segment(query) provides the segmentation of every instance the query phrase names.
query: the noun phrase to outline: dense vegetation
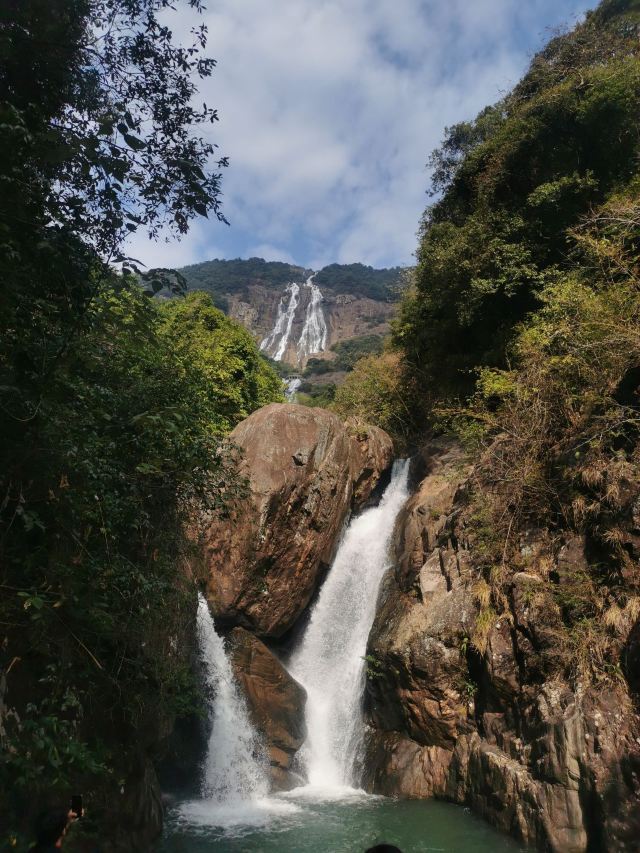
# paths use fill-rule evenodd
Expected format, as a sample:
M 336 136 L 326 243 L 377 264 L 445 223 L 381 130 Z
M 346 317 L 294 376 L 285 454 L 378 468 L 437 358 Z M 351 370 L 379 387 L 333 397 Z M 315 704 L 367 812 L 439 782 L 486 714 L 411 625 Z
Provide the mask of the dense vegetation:
M 4 4 L 0 19 L 0 181 L 0 271 L 3 283 L 0 305 L 0 586 L 0 748 L 0 838 L 12 849 L 25 849 L 25 832 L 36 811 L 52 800 L 63 804 L 72 791 L 84 791 L 90 803 L 87 831 L 95 828 L 110 842 L 136 825 L 135 804 L 129 793 L 144 776 L 147 757 L 173 718 L 194 705 L 185 630 L 193 621 L 194 594 L 181 565 L 188 550 L 184 524 L 198 508 L 221 513 L 242 485 L 233 473 L 234 454 L 223 436 L 253 409 L 280 396 L 280 381 L 259 355 L 248 333 L 225 318 L 202 294 L 169 301 L 150 300 L 142 290 L 179 289 L 180 279 L 159 270 L 138 276 L 122 256 L 122 237 L 140 227 L 154 233 L 161 224 L 183 232 L 192 216 L 212 211 L 219 216 L 219 174 L 205 171 L 213 146 L 196 135 L 197 124 L 215 119 L 214 111 L 192 107 L 196 79 L 211 72 L 212 61 L 201 56 L 206 32 L 196 32 L 194 49 L 177 47 L 158 19 L 164 0 L 22 2 Z M 116 273 L 109 262 L 124 260 L 124 271 Z
M 258 284 L 271 288 L 282 289 L 291 282 L 302 282 L 311 274 L 311 270 L 280 262 L 268 262 L 257 257 L 246 260 L 214 260 L 188 266 L 181 270 L 190 289 L 205 290 L 212 295 L 216 304 L 224 308 L 224 294 L 237 294 L 247 299 L 249 284 Z M 314 280 L 321 289 L 384 301 L 396 301 L 400 296 L 402 285 L 402 268 L 376 269 L 360 264 L 343 265 L 332 264 L 319 271 Z
M 237 294 L 246 299 L 249 284 L 260 284 L 268 288 L 282 289 L 288 284 L 295 281 L 304 281 L 310 273 L 299 267 L 281 262 L 268 262 L 260 258 L 253 258 L 246 260 L 213 260 L 187 266 L 181 270 L 190 289 L 200 290 L 210 293 L 217 304 L 222 305 L 223 294 Z
M 562 615 L 563 629 L 557 644 L 557 665 L 573 676 L 588 678 L 618 677 L 624 666 L 623 648 L 640 612 L 637 530 L 640 398 L 640 169 L 640 3 L 636 0 L 606 0 L 572 32 L 555 37 L 533 60 L 528 73 L 509 95 L 473 120 L 448 129 L 443 146 L 432 155 L 434 201 L 423 217 L 414 285 L 404 299 L 394 334 L 395 353 L 361 361 L 336 395 L 335 406 L 344 414 L 357 413 L 393 428 L 398 438 L 451 428 L 466 442 L 477 464 L 469 512 L 483 546 L 476 555 L 478 623 L 473 641 L 482 653 L 491 627 L 508 608 L 509 560 L 517 564 L 520 533 L 539 527 L 560 542 L 566 534 L 585 537 L 589 564 L 564 579 L 550 577 L 543 590 Z
M 540 304 L 541 294 L 576 266 L 575 242 L 570 232 L 588 214 L 633 181 L 638 169 L 638 118 L 640 102 L 636 3 L 606 2 L 571 34 L 555 38 L 534 60 L 524 80 L 499 103 L 484 110 L 474 121 L 451 127 L 442 146 L 433 156 L 433 191 L 442 195 L 424 214 L 414 295 L 405 301 L 396 338 L 405 350 L 410 367 L 426 382 L 450 393 L 466 393 L 473 385 L 473 372 L 479 365 L 504 367 L 515 326 Z
M 328 265 L 318 272 L 314 280 L 321 289 L 325 288 L 336 292 L 374 299 L 381 301 L 397 301 L 401 295 L 403 283 L 403 269 L 399 267 L 381 269 L 377 269 L 358 263 L 345 265 L 337 264 Z
M 335 398 L 336 390 L 336 384 L 333 382 L 313 383 L 304 380 L 295 396 L 295 402 L 302 405 L 325 408 L 329 407 Z
M 400 355 L 396 352 L 387 351 L 378 356 L 372 355 L 366 356 L 357 361 L 352 372 L 348 375 L 345 381 L 336 391 L 332 408 L 344 418 L 355 417 L 374 424 L 386 430 L 394 439 L 397 451 L 404 452 L 414 433 L 414 413 L 411 408 L 411 396 L 408 392 L 409 384 L 404 372 Z
M 310 357 L 303 372 L 304 378 L 336 371 L 348 372 L 352 370 L 359 359 L 371 354 L 380 354 L 383 349 L 383 338 L 379 335 L 365 335 L 337 342 L 331 346 L 330 350 L 335 353 L 335 358 L 329 360 Z

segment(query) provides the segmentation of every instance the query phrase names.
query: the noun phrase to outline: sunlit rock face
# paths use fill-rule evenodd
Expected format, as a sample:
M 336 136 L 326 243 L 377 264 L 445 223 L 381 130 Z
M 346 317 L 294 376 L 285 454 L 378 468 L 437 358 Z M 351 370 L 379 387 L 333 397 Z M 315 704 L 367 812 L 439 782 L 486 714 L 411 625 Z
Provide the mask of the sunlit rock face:
M 377 427 L 350 427 L 329 411 L 288 404 L 272 404 L 256 412 L 236 427 L 230 438 L 243 452 L 242 470 L 248 481 L 248 495 L 240 501 L 231 519 L 203 523 L 201 556 L 208 581 L 207 596 L 217 620 L 230 625 L 240 625 L 264 637 L 279 637 L 296 622 L 312 596 L 320 577 L 331 563 L 344 524 L 352 510 L 364 504 L 392 461 L 393 447 L 390 437 Z
M 421 798 L 436 796 L 467 804 L 502 829 L 531 844 L 554 853 L 633 850 L 640 835 L 640 724 L 633 678 L 618 677 L 594 685 L 568 679 L 557 666 L 561 614 L 548 586 L 550 573 L 560 585 L 565 578 L 585 570 L 589 556 L 584 537 L 568 534 L 560 541 L 546 530 L 528 530 L 518 545 L 524 566 L 507 566 L 506 612 L 489 626 L 484 654 L 475 653 L 470 644 L 479 607 L 475 591 L 479 575 L 473 564 L 482 545 L 469 522 L 469 469 L 455 445 L 433 444 L 425 450 L 426 473 L 397 522 L 395 564 L 383 581 L 366 655 L 373 663 L 367 686 L 367 714 L 370 725 L 365 766 L 365 787 L 378 793 Z M 632 630 L 628 649 L 638 643 Z
M 357 337 L 373 335 L 383 336 L 389 332 L 389 321 L 395 314 L 400 288 L 401 269 L 377 270 L 359 265 L 335 265 L 316 272 L 291 265 L 254 259 L 246 261 L 210 261 L 183 270 L 190 288 L 211 291 L 217 304 L 252 333 L 265 355 L 301 371 L 310 357 L 332 360 L 331 348 L 334 344 Z

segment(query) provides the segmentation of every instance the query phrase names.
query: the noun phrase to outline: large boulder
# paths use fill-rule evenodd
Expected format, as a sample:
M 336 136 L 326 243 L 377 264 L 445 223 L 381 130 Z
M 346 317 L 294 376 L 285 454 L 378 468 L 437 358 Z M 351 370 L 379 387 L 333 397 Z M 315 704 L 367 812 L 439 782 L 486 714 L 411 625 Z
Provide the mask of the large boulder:
M 305 718 L 306 690 L 290 676 L 277 658 L 261 641 L 242 628 L 235 628 L 230 632 L 231 659 L 235 674 L 246 700 L 251 719 L 267 748 L 270 760 L 272 786 L 279 790 L 291 789 L 303 781 L 291 769 L 294 756 L 306 737 Z
M 390 437 L 379 428 L 357 424 L 346 425 L 334 414 L 322 409 L 286 404 L 271 404 L 251 415 L 234 429 L 230 438 L 242 451 L 241 468 L 249 483 L 248 494 L 235 509 L 230 520 L 217 519 L 205 525 L 202 536 L 208 599 L 217 620 L 223 624 L 243 626 L 263 637 L 279 637 L 294 624 L 307 605 L 323 572 L 330 567 L 341 531 L 351 511 L 363 505 L 391 463 L 394 449 Z

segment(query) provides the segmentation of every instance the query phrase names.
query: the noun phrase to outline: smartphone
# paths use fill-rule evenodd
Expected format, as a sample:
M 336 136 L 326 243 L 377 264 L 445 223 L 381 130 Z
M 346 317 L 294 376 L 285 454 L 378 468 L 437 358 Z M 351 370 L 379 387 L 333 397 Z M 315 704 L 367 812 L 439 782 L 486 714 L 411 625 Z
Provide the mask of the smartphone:
M 75 795 L 71 797 L 71 809 L 80 819 L 83 815 L 83 801 L 81 795 Z

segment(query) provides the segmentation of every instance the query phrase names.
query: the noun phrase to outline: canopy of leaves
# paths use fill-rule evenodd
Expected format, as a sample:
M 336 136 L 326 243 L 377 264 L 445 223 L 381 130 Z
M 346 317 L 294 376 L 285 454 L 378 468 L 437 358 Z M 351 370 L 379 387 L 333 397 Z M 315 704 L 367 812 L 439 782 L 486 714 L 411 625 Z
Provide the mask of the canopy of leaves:
M 400 353 L 387 352 L 378 356 L 370 355 L 360 359 L 343 384 L 336 389 L 334 402 L 331 408 L 344 418 L 353 417 L 380 427 L 388 432 L 394 438 L 397 448 L 402 448 L 407 440 L 412 417 L 403 367 Z
M 164 334 L 173 356 L 185 367 L 197 368 L 205 379 L 209 406 L 214 417 L 210 424 L 211 429 L 217 432 L 227 432 L 257 408 L 277 400 L 283 400 L 281 379 L 259 352 L 253 338 L 247 330 L 227 317 L 212 305 L 210 297 L 201 292 L 189 293 L 185 298 L 160 303 L 159 310 L 164 320 Z
M 206 26 L 194 28 L 189 46 L 176 45 L 167 26 L 162 23 L 162 12 L 173 4 L 166 0 L 6 0 L 0 12 L 0 162 L 3 177 L 0 216 L 25 225 L 29 233 L 53 224 L 71 231 L 109 258 L 117 254 L 121 238 L 143 226 L 155 234 L 164 226 L 184 234 L 193 215 L 206 215 L 210 210 L 220 219 L 220 173 L 208 171 L 207 165 L 216 149 L 210 141 L 193 133 L 195 127 L 216 121 L 216 110 L 195 100 L 197 79 L 210 76 L 216 62 L 200 53 L 206 42 Z M 198 8 L 200 0 L 190 0 L 189 5 Z M 225 158 L 219 158 L 218 167 L 226 164 Z M 13 251 L 22 250 L 11 240 Z
M 434 191 L 442 194 L 423 217 L 415 287 L 404 301 L 401 318 L 396 327 L 396 342 L 404 348 L 410 368 L 423 382 L 437 383 L 441 394 L 468 392 L 473 386 L 473 369 L 478 365 L 503 366 L 514 327 L 540 304 L 540 293 L 572 265 L 568 233 L 588 212 L 633 178 L 638 162 L 638 116 L 640 112 L 640 49 L 637 37 L 638 3 L 628 2 L 605 3 L 571 33 L 556 38 L 534 59 L 524 80 L 498 104 L 483 111 L 475 121 L 450 128 L 442 147 L 433 155 Z
M 367 355 L 380 355 L 383 350 L 383 338 L 379 335 L 365 335 L 337 342 L 330 349 L 337 354 L 333 362 L 335 369 L 347 371 L 352 370 L 359 359 Z
M 403 267 L 377 269 L 358 263 L 345 265 L 332 264 L 323 268 L 315 277 L 314 282 L 322 289 L 327 289 L 337 293 L 350 294 L 359 297 L 371 298 L 380 301 L 397 301 L 400 297 L 402 289 L 402 279 Z
M 331 346 L 331 351 L 335 353 L 335 358 L 331 359 L 309 358 L 303 373 L 304 377 L 308 377 L 338 371 L 348 372 L 352 370 L 359 359 L 370 354 L 381 354 L 383 349 L 383 338 L 379 335 L 365 335 L 337 342 Z
M 224 434 L 256 407 L 281 397 L 280 382 L 245 331 L 216 311 L 205 296 L 166 303 L 146 297 L 137 276 L 116 274 L 107 261 L 122 260 L 122 238 L 141 227 L 153 234 L 163 225 L 183 233 L 193 215 L 219 215 L 219 174 L 207 169 L 214 147 L 194 130 L 216 119 L 214 110 L 196 103 L 196 80 L 211 73 L 213 61 L 202 56 L 206 31 L 197 27 L 187 48 L 178 46 L 161 20 L 170 0 L 8 0 L 0 9 L 0 585 L 0 843 L 24 851 L 34 811 L 82 789 L 91 801 L 93 828 L 110 843 L 132 818 L 119 791 L 127 778 L 139 771 L 141 756 L 166 733 L 175 715 L 198 706 L 189 660 L 189 626 L 193 626 L 195 595 L 183 562 L 191 550 L 187 532 L 195 512 L 224 513 L 242 487 Z M 148 292 L 181 288 L 181 279 L 165 269 L 144 275 Z
M 234 294 L 247 295 L 249 284 L 259 284 L 268 288 L 283 289 L 288 283 L 304 281 L 311 272 L 287 263 L 277 262 L 267 262 L 260 258 L 253 258 L 246 260 L 213 260 L 192 265 L 182 268 L 181 272 L 184 276 L 190 289 L 201 290 L 213 294 L 216 299 L 223 294 Z
M 33 797 L 43 784 L 49 795 L 81 786 L 92 799 L 97 817 L 118 794 L 108 786 L 133 763 L 140 729 L 159 724 L 158 707 L 166 719 L 191 707 L 196 699 L 187 658 L 174 639 L 186 635 L 193 616 L 193 593 L 177 568 L 189 551 L 183 530 L 197 511 L 223 512 L 241 486 L 234 472 L 234 451 L 220 443 L 225 433 L 252 410 L 281 397 L 281 380 L 263 360 L 249 334 L 212 306 L 207 296 L 197 294 L 167 303 L 148 300 L 133 280 L 125 285 L 115 277 L 111 287 L 102 286 L 85 316 L 83 330 L 70 341 L 38 401 L 37 413 L 4 433 L 3 476 L 1 623 L 9 628 L 3 648 L 11 666 L 8 697 L 21 716 L 8 719 L 3 746 L 9 752 L 1 770 L 5 817 L 22 813 L 25 796 Z M 21 690 L 27 690 L 30 707 L 20 705 Z M 25 714 L 35 725 L 18 722 Z

